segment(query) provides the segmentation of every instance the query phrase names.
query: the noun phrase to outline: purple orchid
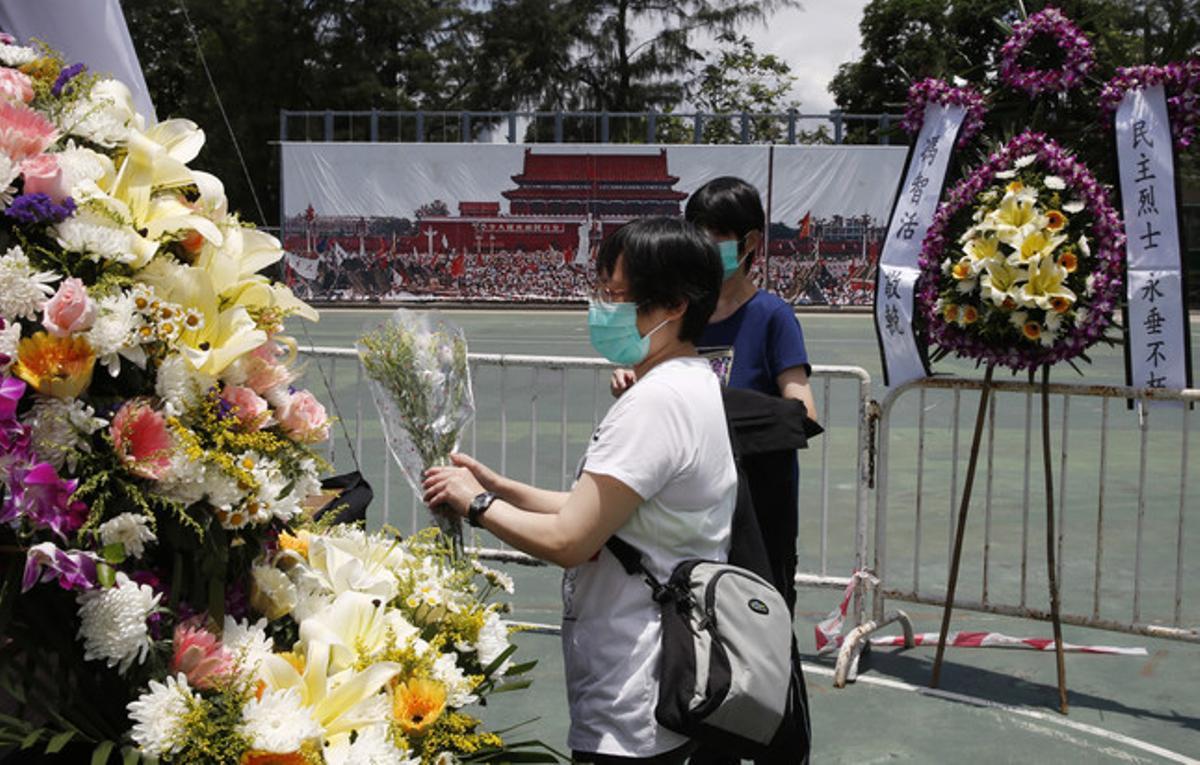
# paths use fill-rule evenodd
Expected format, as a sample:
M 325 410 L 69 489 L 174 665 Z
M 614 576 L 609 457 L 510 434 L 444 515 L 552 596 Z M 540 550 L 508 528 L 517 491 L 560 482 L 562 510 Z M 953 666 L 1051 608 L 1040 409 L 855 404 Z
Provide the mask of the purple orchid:
M 927 78 L 913 84 L 909 89 L 906 110 L 901 125 L 908 133 L 917 134 L 923 125 L 927 105 L 933 103 L 943 106 L 960 106 L 966 108 L 966 117 L 955 144 L 962 148 L 982 129 L 986 110 L 983 96 L 970 87 L 954 87 L 939 79 Z
M 22 580 L 22 592 L 26 592 L 40 582 L 56 581 L 63 589 L 73 591 L 84 591 L 97 587 L 97 570 L 96 566 L 98 559 L 94 553 L 79 550 L 63 551 L 50 542 L 43 542 L 29 548 Z
M 1094 66 L 1095 56 L 1091 43 L 1078 27 L 1056 8 L 1047 7 L 1014 26 L 1013 33 L 1001 48 L 1000 77 L 1006 85 L 1035 97 L 1044 92 L 1062 93 L 1072 89 L 1081 83 Z M 1022 66 L 1018 61 L 1033 39 L 1041 33 L 1050 36 L 1064 55 L 1063 65 L 1057 69 L 1036 69 Z

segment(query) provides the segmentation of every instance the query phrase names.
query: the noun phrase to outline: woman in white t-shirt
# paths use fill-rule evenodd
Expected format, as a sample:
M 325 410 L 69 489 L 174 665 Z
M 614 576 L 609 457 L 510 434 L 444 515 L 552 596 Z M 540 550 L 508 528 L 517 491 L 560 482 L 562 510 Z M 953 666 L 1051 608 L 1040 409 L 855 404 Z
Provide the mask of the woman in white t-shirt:
M 603 765 L 622 762 L 683 763 L 690 751 L 689 739 L 655 723 L 660 645 L 660 611 L 642 577 L 628 575 L 604 544 L 614 534 L 639 549 L 655 576 L 664 581 L 677 562 L 690 557 L 725 560 L 738 483 L 717 378 L 693 345 L 714 309 L 722 280 L 721 258 L 703 231 L 674 217 L 637 220 L 617 230 L 603 243 L 597 257 L 598 292 L 589 305 L 589 328 L 593 346 L 612 363 L 635 368 L 638 382 L 614 404 L 593 435 L 571 492 L 546 491 L 500 476 L 464 454 L 452 457 L 456 466 L 429 470 L 423 499 L 431 506 L 445 504 L 516 548 L 563 567 L 563 649 L 571 722 L 568 740 L 576 762 Z

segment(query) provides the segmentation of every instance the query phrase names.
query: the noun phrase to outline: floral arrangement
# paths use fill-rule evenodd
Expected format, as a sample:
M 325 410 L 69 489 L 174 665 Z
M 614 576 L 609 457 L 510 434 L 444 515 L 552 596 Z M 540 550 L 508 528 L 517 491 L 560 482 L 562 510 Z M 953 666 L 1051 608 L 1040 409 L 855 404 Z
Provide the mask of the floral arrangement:
M 326 467 L 313 448 L 329 436 L 330 419 L 314 394 L 296 387 L 295 343 L 283 334 L 285 319 L 318 317 L 285 287 L 258 273 L 282 258 L 280 243 L 230 213 L 219 179 L 189 167 L 204 143 L 203 131 L 184 119 L 146 126 L 125 86 L 64 62 L 54 51 L 0 39 L 0 465 L 0 748 L 88 746 L 96 764 L 123 748 L 126 762 L 155 757 L 168 762 L 447 762 L 451 754 L 484 758 L 504 744 L 459 710 L 512 674 L 505 628 L 476 576 L 505 587 L 503 576 L 446 559 L 434 537 L 400 543 L 354 531 L 290 535 L 307 508 L 323 501 L 319 476 Z
M 907 132 L 914 134 L 919 133 L 923 124 L 927 105 L 931 103 L 943 106 L 960 106 L 966 109 L 966 116 L 955 144 L 960 148 L 968 144 L 973 137 L 982 129 L 986 111 L 985 100 L 979 92 L 969 87 L 957 87 L 935 78 L 927 78 L 916 82 L 909 88 L 906 109 L 901 125 Z
M 1104 190 L 1084 165 L 1043 134 L 1028 131 L 1008 142 L 953 188 L 939 208 L 923 242 L 920 264 L 923 274 L 917 291 L 929 339 L 943 354 L 951 352 L 1019 370 L 1076 357 L 1102 338 L 1121 295 L 1123 227 Z
M 1056 8 L 1047 7 L 1015 25 L 1012 34 L 1002 47 L 1000 53 L 1000 78 L 1006 85 L 1035 97 L 1043 93 L 1063 93 L 1077 86 L 1091 70 L 1094 64 L 1095 56 L 1091 42 L 1075 24 Z M 1044 37 L 1050 39 L 1062 57 L 1062 65 L 1053 69 L 1042 69 L 1024 66 L 1021 62 L 1022 57 L 1030 53 L 1031 42 Z
M 1167 92 L 1167 106 L 1175 145 L 1180 149 L 1187 149 L 1195 139 L 1197 130 L 1200 125 L 1200 59 L 1193 59 L 1180 63 L 1170 63 L 1163 66 L 1150 65 L 1118 68 L 1115 76 L 1103 88 L 1100 99 L 1101 106 L 1106 117 L 1105 124 L 1112 126 L 1112 117 L 1128 90 L 1163 85 Z
M 509 577 L 454 554 L 434 529 L 399 543 L 391 536 L 345 527 L 328 532 L 281 533 L 276 549 L 254 565 L 250 603 L 266 617 L 254 622 L 227 617 L 220 635 L 199 623 L 179 623 L 168 646 L 169 674 L 128 705 L 139 752 L 171 762 L 220 763 L 396 763 L 400 765 L 486 761 L 554 762 L 553 755 L 529 741 L 507 745 L 497 734 L 481 730 L 480 721 L 461 710 L 491 694 L 529 684 L 515 678 L 533 665 L 515 666 L 502 606 L 487 602 L 495 592 L 513 592 Z
M 448 464 L 449 456 L 456 448 L 462 431 L 475 412 L 465 336 L 461 329 L 434 313 L 398 309 L 384 322 L 359 339 L 357 346 L 384 429 L 388 447 L 413 489 L 420 494 L 425 472 L 429 467 Z M 454 515 L 438 513 L 437 520 L 455 540 L 461 540 L 461 522 Z

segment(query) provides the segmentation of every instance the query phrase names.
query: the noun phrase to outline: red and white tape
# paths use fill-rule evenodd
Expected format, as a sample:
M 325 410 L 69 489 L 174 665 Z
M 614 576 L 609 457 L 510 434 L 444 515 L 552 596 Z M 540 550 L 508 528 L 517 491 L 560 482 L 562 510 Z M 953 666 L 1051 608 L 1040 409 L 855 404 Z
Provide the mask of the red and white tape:
M 993 632 L 971 631 L 949 632 L 946 642 L 947 647 L 973 648 L 992 647 L 1048 651 L 1055 651 L 1054 639 L 1049 638 L 1015 637 Z M 864 572 L 856 570 L 845 590 L 840 604 L 830 612 L 826 619 L 817 624 L 814 629 L 818 655 L 835 652 L 845 640 L 842 632 L 848 607 L 858 581 L 864 579 L 874 583 L 879 582 L 876 578 Z M 1148 655 L 1145 647 L 1095 646 L 1064 643 L 1063 651 L 1107 655 L 1141 656 Z M 875 636 L 869 641 L 873 647 L 904 646 L 904 636 Z M 914 635 L 914 645 L 937 645 L 939 633 L 920 633 Z

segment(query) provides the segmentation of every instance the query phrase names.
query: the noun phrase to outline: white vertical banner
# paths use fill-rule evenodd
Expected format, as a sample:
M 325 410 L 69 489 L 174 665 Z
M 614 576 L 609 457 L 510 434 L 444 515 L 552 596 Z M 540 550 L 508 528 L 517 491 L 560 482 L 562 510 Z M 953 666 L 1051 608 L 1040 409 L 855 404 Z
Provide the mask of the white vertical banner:
M 1174 165 L 1173 143 L 1163 86 L 1130 90 L 1125 95 L 1114 117 L 1123 216 L 1126 230 L 1127 286 L 1126 350 L 1128 383 L 1135 387 L 1176 389 L 1190 387 L 1190 345 Z
M 923 125 L 910 150 L 907 164 L 893 206 L 890 220 L 880 257 L 875 298 L 875 325 L 881 348 L 885 385 L 894 387 L 928 375 L 925 349 L 919 344 L 913 329 L 915 285 L 920 272 L 919 257 L 923 240 L 938 205 L 954 145 L 966 114 L 964 107 L 929 104 L 926 109 Z
M 85 64 L 90 71 L 115 78 L 128 86 L 133 95 L 135 108 L 152 124 L 156 121 L 154 107 L 118 0 L 0 0 L 0 27 L 16 37 L 21 45 L 28 44 L 32 38 L 40 39 L 62 52 L 69 64 L 79 62 Z

